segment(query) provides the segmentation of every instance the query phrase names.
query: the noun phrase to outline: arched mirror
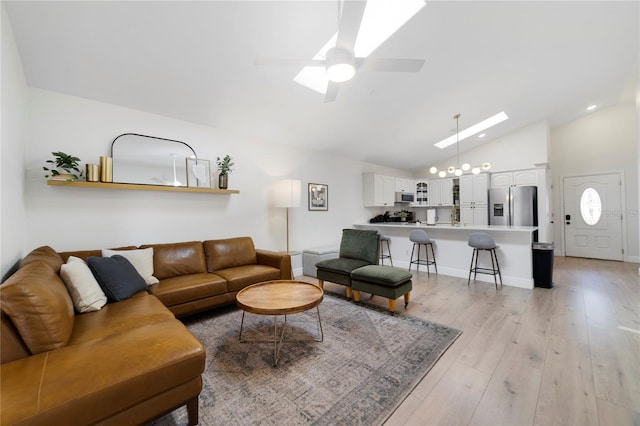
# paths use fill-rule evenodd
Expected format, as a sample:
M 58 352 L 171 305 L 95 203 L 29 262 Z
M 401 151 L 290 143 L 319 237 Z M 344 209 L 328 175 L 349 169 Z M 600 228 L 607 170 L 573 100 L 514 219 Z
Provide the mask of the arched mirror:
M 111 155 L 113 159 L 113 182 L 170 186 L 187 186 L 187 158 L 197 158 L 195 151 L 186 143 L 179 141 L 137 134 L 131 133 L 126 133 L 115 138 L 111 147 Z

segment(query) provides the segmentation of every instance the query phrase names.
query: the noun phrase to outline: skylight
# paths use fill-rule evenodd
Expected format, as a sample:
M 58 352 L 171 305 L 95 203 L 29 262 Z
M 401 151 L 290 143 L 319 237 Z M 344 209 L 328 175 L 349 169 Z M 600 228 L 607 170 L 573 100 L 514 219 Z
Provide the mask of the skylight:
M 443 149 L 451 145 L 456 143 L 457 139 L 461 141 L 467 138 L 485 130 L 508 119 L 508 115 L 503 111 L 485 120 L 463 130 L 459 132 L 459 136 L 455 134 L 439 142 L 434 144 L 437 148 Z
M 378 0 L 368 0 L 366 6 L 354 48 L 355 57 L 367 57 L 427 4 L 422 0 L 404 0 L 400 1 Z M 294 81 L 306 87 L 322 94 L 326 93 L 328 81 L 324 67 L 306 66 L 294 77 Z M 335 46 L 337 37 L 337 31 L 331 38 L 318 52 L 312 59 L 319 60 L 324 60 L 329 49 Z

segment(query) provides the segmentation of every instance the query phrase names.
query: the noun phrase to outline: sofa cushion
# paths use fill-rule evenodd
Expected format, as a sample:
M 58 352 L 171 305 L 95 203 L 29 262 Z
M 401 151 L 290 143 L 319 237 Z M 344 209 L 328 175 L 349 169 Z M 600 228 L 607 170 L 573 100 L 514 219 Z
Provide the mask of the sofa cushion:
M 57 273 L 48 264 L 39 262 L 30 262 L 13 274 L 1 287 L 2 297 L 0 301 L 3 312 L 8 315 L 32 354 L 48 351 L 65 346 L 71 335 L 74 322 L 74 314 L 73 303 L 63 282 Z
M 82 259 L 86 262 L 89 257 L 102 257 L 102 249 L 96 249 L 94 250 L 81 250 L 61 252 L 59 254 L 65 263 L 71 255 L 78 258 Z M 124 247 L 112 248 L 110 250 L 134 250 L 138 248 L 135 246 L 122 246 Z
M 228 291 L 227 286 L 227 281 L 219 275 L 206 273 L 194 274 L 164 279 L 157 284 L 148 288 L 149 292 L 155 296 L 167 306 L 169 307 L 225 293 Z
M 204 251 L 202 242 L 196 241 L 192 242 L 188 242 L 169 244 L 142 245 L 141 249 L 152 247 L 154 251 L 154 276 L 160 280 L 168 278 L 192 274 L 205 273 L 207 270 Z
M 351 229 L 344 229 L 340 246 L 339 257 L 344 258 L 356 259 L 365 261 L 369 264 L 377 264 L 379 260 L 379 235 L 377 231 L 373 230 Z
M 138 292 L 129 299 L 114 303 L 107 304 L 99 311 L 75 316 L 73 332 L 67 345 L 73 345 L 96 339 L 101 339 L 111 335 L 118 334 L 137 327 L 174 318 L 174 316 L 158 298 L 146 292 Z
M 229 268 L 217 271 L 216 273 L 227 280 L 228 291 L 237 291 L 249 285 L 265 281 L 276 280 L 280 280 L 280 270 L 269 266 L 261 265 L 245 265 L 232 268 Z
M 153 249 L 151 246 L 150 248 L 130 250 L 118 250 L 102 249 L 102 257 L 110 257 L 116 254 L 123 256 L 129 261 L 143 278 L 148 285 L 155 284 L 159 281 L 153 274 L 154 273 L 153 256 Z
M 96 311 L 102 308 L 107 302 L 107 298 L 90 269 L 82 259 L 70 255 L 66 263 L 61 268 L 60 275 L 63 280 L 72 299 L 74 307 L 78 313 L 82 313 Z
M 50 266 L 56 273 L 59 273 L 60 269 L 64 262 L 61 256 L 52 248 L 48 246 L 42 246 L 32 251 L 23 258 L 20 264 L 21 267 L 33 262 L 43 262 Z
M 214 240 L 209 240 L 204 242 L 204 247 L 206 255 L 208 272 L 213 273 L 223 269 L 236 267 L 246 265 L 253 265 L 257 263 L 257 257 L 255 248 L 253 241 L 250 237 L 239 237 L 237 238 Z
M 316 264 L 317 269 L 345 275 L 350 275 L 352 271 L 356 269 L 370 264 L 367 261 L 347 258 L 335 258 L 333 259 L 326 259 L 321 261 Z
M 412 275 L 408 270 L 401 268 L 391 266 L 375 265 L 368 265 L 363 267 L 353 270 L 351 274 L 351 279 L 367 283 L 371 283 L 383 286 L 394 287 L 412 279 Z
M 115 302 L 127 299 L 134 294 L 147 288 L 147 284 L 134 267 L 127 259 L 119 255 L 115 255 L 111 257 L 89 257 L 87 262 L 97 281 L 109 300 Z

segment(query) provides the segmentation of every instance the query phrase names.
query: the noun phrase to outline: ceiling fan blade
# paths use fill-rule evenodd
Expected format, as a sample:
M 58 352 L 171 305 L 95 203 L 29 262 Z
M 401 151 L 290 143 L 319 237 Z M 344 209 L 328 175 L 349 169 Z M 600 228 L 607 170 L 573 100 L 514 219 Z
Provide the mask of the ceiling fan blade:
M 281 66 L 296 67 L 313 66 L 324 67 L 325 65 L 324 60 L 316 60 L 310 59 L 308 60 L 300 59 L 272 58 L 258 58 L 253 61 L 254 65 L 259 66 Z
M 336 100 L 339 87 L 339 84 L 335 82 L 329 81 L 324 101 L 326 103 L 332 102 Z
M 356 64 L 358 69 L 370 71 L 402 72 L 419 72 L 421 69 L 425 61 L 424 59 L 406 59 L 384 58 L 356 58 Z
M 344 0 L 342 8 L 342 12 L 338 30 L 338 34 L 336 44 L 337 47 L 353 52 L 356 40 L 364 13 L 366 2 L 362 1 Z

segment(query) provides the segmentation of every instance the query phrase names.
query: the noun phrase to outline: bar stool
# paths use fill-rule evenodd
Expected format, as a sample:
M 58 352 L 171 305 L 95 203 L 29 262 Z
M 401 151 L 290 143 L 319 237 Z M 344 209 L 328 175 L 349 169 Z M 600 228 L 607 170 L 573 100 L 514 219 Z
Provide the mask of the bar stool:
M 380 257 L 381 265 L 384 265 L 384 259 L 388 258 L 390 261 L 392 267 L 393 263 L 390 250 L 390 237 L 380 234 Z M 382 243 L 386 243 L 386 253 L 388 254 L 385 254 L 384 249 L 384 244 Z
M 409 269 L 411 270 L 411 264 L 416 264 L 416 271 L 419 271 L 419 265 L 425 265 L 427 268 L 428 277 L 429 275 L 429 265 L 434 265 L 436 274 L 437 274 L 437 265 L 433 246 L 433 242 L 425 231 L 416 229 L 411 231 L 409 238 L 414 244 L 413 245 Z M 420 250 L 423 245 L 425 248 L 426 259 L 420 259 Z M 413 260 L 414 253 L 416 246 L 418 246 L 417 255 L 417 260 Z M 432 257 L 431 261 L 429 258 L 428 247 L 431 248 Z
M 472 256 L 468 281 L 468 286 L 470 283 L 471 273 L 474 272 L 474 283 L 476 279 L 477 273 L 493 275 L 495 284 L 497 291 L 498 285 L 496 275 L 500 278 L 500 286 L 502 286 L 502 280 L 496 252 L 497 246 L 493 238 L 489 234 L 480 232 L 478 233 L 472 233 L 469 238 L 468 245 L 474 249 Z M 489 251 L 491 257 L 492 269 L 477 266 L 479 253 L 481 251 Z

